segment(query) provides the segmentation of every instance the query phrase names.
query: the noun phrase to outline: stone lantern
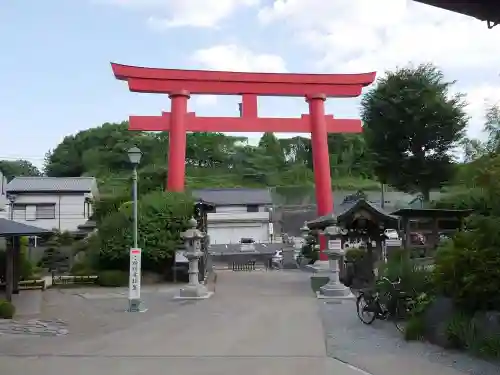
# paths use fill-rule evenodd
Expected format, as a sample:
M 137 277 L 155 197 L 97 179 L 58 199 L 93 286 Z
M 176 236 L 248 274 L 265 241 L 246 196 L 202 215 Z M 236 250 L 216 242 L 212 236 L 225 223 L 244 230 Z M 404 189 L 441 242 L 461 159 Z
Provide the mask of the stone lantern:
M 333 299 L 341 300 L 354 298 L 354 296 L 348 288 L 340 282 L 339 276 L 340 270 L 340 263 L 346 251 L 343 249 L 341 237 L 342 237 L 341 229 L 336 226 L 330 226 L 324 229 L 324 235 L 327 236 L 328 242 L 328 248 L 325 252 L 329 260 L 329 282 L 325 285 L 321 287 L 318 293 L 318 298 Z
M 189 220 L 189 227 L 185 232 L 181 233 L 181 237 L 184 239 L 186 251 L 185 256 L 189 262 L 189 281 L 188 285 L 180 289 L 179 295 L 174 298 L 177 299 L 205 299 L 210 297 L 214 293 L 208 291 L 205 285 L 201 284 L 199 280 L 199 268 L 198 270 L 199 259 L 204 255 L 201 249 L 201 242 L 205 235 L 205 234 L 196 228 L 197 224 L 196 220 L 193 218 Z

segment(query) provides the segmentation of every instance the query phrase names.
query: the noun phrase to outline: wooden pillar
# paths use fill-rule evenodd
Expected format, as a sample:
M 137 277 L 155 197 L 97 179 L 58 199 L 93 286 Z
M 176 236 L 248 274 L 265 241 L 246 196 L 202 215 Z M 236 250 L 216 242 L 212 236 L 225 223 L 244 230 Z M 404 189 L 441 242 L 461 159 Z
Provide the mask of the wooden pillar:
M 403 228 L 405 236 L 404 247 L 403 245 L 404 250 L 409 251 L 411 247 L 411 236 L 410 219 L 407 217 L 403 217 Z
M 439 218 L 433 218 L 432 227 L 432 231 L 431 235 L 432 241 L 431 246 L 427 247 L 426 248 L 425 256 L 434 256 L 435 251 L 439 244 Z
M 169 152 L 168 161 L 167 184 L 167 190 L 173 192 L 180 192 L 184 191 L 185 183 L 185 173 L 186 141 L 186 127 L 187 105 L 190 96 L 188 92 L 184 91 L 170 93 L 171 105 L 170 131 L 169 136 Z
M 5 296 L 6 300 L 10 302 L 12 301 L 13 287 L 13 281 L 14 277 L 13 273 L 13 253 L 14 255 L 13 246 L 13 237 L 8 240 L 6 250 L 6 259 L 5 282 Z
M 328 136 L 325 115 L 325 106 L 326 95 L 318 94 L 320 95 L 310 95 L 305 98 L 308 103 L 311 125 L 311 138 L 313 165 L 315 180 L 315 188 L 317 207 L 317 215 L 320 216 L 326 215 L 332 212 L 333 208 L 332 186 L 329 155 L 327 137 Z M 320 248 L 319 261 L 328 261 L 328 257 L 325 252 L 327 249 L 327 240 L 325 236 L 320 234 L 319 239 Z
M 13 237 L 12 244 L 12 261 L 13 273 L 12 294 L 19 294 L 19 283 L 21 276 L 21 237 L 17 236 Z

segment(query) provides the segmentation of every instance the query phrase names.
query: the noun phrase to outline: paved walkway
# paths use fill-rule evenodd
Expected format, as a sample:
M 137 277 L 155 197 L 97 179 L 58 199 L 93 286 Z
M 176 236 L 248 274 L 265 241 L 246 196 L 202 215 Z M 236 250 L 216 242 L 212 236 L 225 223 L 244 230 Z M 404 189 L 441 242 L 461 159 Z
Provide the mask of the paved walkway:
M 308 279 L 309 275 L 298 272 L 221 272 L 218 276 L 216 296 L 208 300 L 196 302 L 170 303 L 160 315 L 143 314 L 143 322 L 131 322 L 128 327 L 88 336 L 83 335 L 72 336 L 70 323 L 67 337 L 26 338 L 13 341 L 14 346 L 9 348 L 8 342 L 0 340 L 0 353 L 11 353 L 0 358 L 1 375 L 6 375 L 103 374 L 115 374 L 126 375 L 150 373 L 221 375 L 238 373 L 242 375 L 250 374 L 289 375 L 310 373 L 320 375 L 359 375 L 358 371 L 341 362 L 327 357 L 317 302 L 311 295 Z M 115 319 L 126 318 L 126 313 L 115 312 Z
M 180 302 L 171 300 L 175 289 L 167 288 L 145 290 L 144 297 L 149 310 L 143 314 L 123 313 L 123 291 L 115 290 L 48 291 L 45 295 L 48 299 L 44 318 L 60 318 L 68 322 L 68 334 L 57 337 L 17 337 L 0 334 L 0 374 L 5 375 L 52 375 L 59 374 L 84 375 L 180 374 L 221 375 L 237 373 L 241 375 L 304 375 L 308 373 L 316 375 L 399 375 L 403 372 L 407 375 L 488 375 L 500 372 L 487 372 L 493 368 L 477 366 L 480 361 L 472 359 L 463 366 L 452 366 L 458 357 L 443 361 L 424 354 L 385 329 L 364 326 L 357 320 L 353 304 L 327 304 L 314 298 L 309 285 L 309 274 L 298 271 L 246 272 L 219 271 L 216 295 L 208 300 L 196 302 Z

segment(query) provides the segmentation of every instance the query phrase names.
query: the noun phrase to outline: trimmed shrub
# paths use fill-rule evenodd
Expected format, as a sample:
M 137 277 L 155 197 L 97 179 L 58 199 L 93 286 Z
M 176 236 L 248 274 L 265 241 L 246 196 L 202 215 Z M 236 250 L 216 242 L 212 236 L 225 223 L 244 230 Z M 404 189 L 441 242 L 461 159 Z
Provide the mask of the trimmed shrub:
M 15 313 L 15 307 L 12 303 L 7 301 L 3 299 L 0 299 L 0 319 L 12 319 Z
M 118 287 L 127 286 L 129 281 L 129 277 L 128 273 L 120 270 L 106 270 L 108 271 L 103 271 L 98 274 L 97 284 L 104 287 Z

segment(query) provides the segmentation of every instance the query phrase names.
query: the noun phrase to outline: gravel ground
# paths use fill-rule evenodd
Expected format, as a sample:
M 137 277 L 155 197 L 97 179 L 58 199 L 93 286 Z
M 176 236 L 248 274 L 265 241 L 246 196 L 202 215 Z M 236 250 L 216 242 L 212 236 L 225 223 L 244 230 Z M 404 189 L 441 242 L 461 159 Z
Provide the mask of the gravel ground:
M 327 352 L 329 356 L 350 364 L 374 375 L 382 375 L 383 361 L 388 368 L 393 369 L 399 368 L 408 375 L 412 368 L 417 367 L 422 375 L 428 373 L 424 368 L 442 370 L 441 375 L 449 372 L 476 375 L 500 375 L 500 362 L 493 363 L 472 357 L 464 353 L 448 351 L 428 343 L 418 342 L 406 342 L 392 324 L 387 322 L 376 321 L 369 327 L 358 320 L 354 300 L 340 304 L 336 304 L 320 302 L 320 310 L 326 335 L 326 342 Z M 436 372 L 428 375 L 438 375 Z M 384 374 L 389 375 L 390 371 Z

